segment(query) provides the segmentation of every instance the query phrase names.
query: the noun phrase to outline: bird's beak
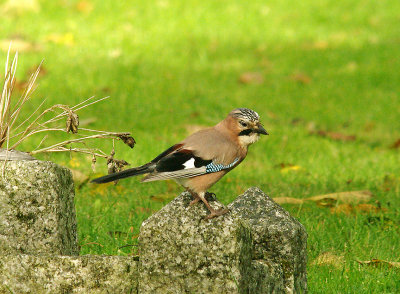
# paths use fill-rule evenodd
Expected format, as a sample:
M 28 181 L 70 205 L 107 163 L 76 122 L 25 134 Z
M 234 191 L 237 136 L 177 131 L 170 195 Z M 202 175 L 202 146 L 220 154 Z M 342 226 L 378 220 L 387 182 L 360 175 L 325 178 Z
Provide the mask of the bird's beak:
M 261 124 L 256 125 L 259 127 L 254 131 L 257 133 L 265 135 L 269 135 L 269 134 L 264 128 Z

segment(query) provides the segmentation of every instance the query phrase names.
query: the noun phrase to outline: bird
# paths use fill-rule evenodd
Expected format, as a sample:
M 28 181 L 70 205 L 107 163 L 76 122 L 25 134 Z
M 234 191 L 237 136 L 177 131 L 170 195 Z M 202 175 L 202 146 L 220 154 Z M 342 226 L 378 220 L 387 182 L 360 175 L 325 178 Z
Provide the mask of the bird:
M 189 205 L 193 205 L 200 201 L 207 207 L 210 213 L 205 218 L 209 219 L 220 216 L 229 211 L 223 208 L 218 210 L 213 209 L 206 198 L 212 193 L 206 192 L 227 173 L 239 165 L 247 155 L 249 146 L 257 141 L 261 135 L 269 135 L 261 123 L 259 113 L 247 108 L 235 108 L 222 121 L 212 127 L 195 132 L 180 142 L 172 146 L 147 163 L 143 165 L 100 177 L 91 181 L 95 183 L 105 183 L 133 176 L 146 175 L 141 181 L 147 182 L 172 179 L 182 186 L 192 195 L 193 199 Z

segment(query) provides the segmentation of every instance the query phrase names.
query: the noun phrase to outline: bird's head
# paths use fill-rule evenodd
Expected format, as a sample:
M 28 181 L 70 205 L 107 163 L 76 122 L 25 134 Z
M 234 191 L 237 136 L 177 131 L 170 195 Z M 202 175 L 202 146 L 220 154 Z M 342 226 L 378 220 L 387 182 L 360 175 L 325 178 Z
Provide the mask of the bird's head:
M 259 139 L 260 135 L 268 135 L 268 133 L 261 124 L 259 115 L 254 111 L 250 109 L 244 108 L 238 108 L 233 110 L 229 113 L 228 117 L 231 121 L 231 129 L 238 137 L 239 144 L 246 147 L 254 143 Z

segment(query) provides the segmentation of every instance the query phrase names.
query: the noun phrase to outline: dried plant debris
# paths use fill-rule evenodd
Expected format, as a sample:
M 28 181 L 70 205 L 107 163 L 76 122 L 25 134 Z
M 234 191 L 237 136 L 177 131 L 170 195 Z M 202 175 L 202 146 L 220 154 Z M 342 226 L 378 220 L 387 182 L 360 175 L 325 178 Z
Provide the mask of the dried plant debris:
M 400 139 L 396 140 L 390 147 L 392 149 L 396 149 L 400 148 Z
M 109 174 L 111 174 L 122 171 L 125 166 L 129 165 L 129 163 L 124 160 L 115 159 L 114 157 L 115 153 L 114 149 L 112 149 L 111 153 L 107 158 L 108 175 Z M 118 180 L 117 180 L 113 182 L 115 183 L 113 184 L 118 184 Z
M 79 116 L 75 113 L 76 112 L 70 111 L 67 118 L 66 127 L 66 131 L 67 133 L 71 132 L 74 134 L 76 134 L 78 132 L 79 120 Z
M 121 134 L 116 134 L 116 136 L 122 140 L 125 144 L 132 148 L 133 148 L 136 143 L 135 139 L 131 136 L 130 137 L 130 133 L 119 133 Z
M 306 202 L 306 201 L 310 201 L 315 202 L 318 206 L 327 207 L 331 207 L 335 206 L 337 202 L 354 204 L 367 202 L 371 200 L 373 196 L 371 192 L 367 190 L 360 191 L 350 191 L 334 193 L 327 194 L 314 196 L 303 199 L 290 197 L 277 197 L 272 199 L 279 204 L 286 204 L 284 203 L 293 204 L 302 204 Z
M 299 205 L 304 203 L 304 199 L 289 197 L 276 197 L 272 199 L 279 204 L 297 204 Z
M 336 206 L 330 208 L 331 213 L 334 214 L 342 214 L 349 215 L 358 213 L 365 214 L 376 214 L 380 212 L 386 212 L 387 210 L 386 208 L 382 208 L 380 203 L 376 200 L 376 205 L 367 203 L 362 203 L 355 205 L 347 203 L 340 204 Z
M 344 203 L 363 203 L 367 202 L 371 200 L 373 196 L 372 192 L 371 192 L 367 190 L 362 190 L 360 191 L 349 191 L 320 195 L 307 198 L 306 200 L 310 200 L 316 202 L 317 204 L 321 204 L 321 206 L 324 206 L 323 203 L 331 203 L 331 202 L 335 203 L 339 201 L 339 202 Z
M 389 261 L 377 259 L 373 259 L 365 261 L 355 260 L 361 265 L 371 266 L 378 267 L 386 267 L 391 268 L 400 269 L 400 262 Z
M 323 252 L 313 261 L 311 263 L 312 265 L 323 266 L 332 266 L 338 269 L 342 268 L 343 267 L 345 262 L 344 257 L 343 255 L 337 255 L 331 252 Z
M 311 79 L 307 74 L 303 73 L 296 73 L 290 76 L 291 81 L 292 80 L 299 83 L 300 84 L 309 84 L 311 81 Z
M 114 159 L 114 148 L 113 146 L 112 157 L 102 150 L 97 148 L 87 147 L 87 142 L 94 139 L 110 139 L 114 142 L 120 140 L 133 149 L 136 142 L 129 132 L 120 133 L 95 130 L 80 127 L 79 118 L 77 112 L 89 106 L 109 98 L 110 97 L 106 97 L 98 99 L 91 97 L 71 107 L 67 105 L 59 104 L 54 105 L 42 111 L 45 100 L 26 118 L 21 118 L 20 114 L 23 106 L 29 102 L 36 87 L 35 82 L 39 75 L 42 63 L 32 73 L 26 83 L 21 95 L 18 99 L 14 98 L 13 92 L 17 85 L 16 78 L 16 72 L 18 60 L 18 52 L 10 61 L 10 49 L 9 49 L 5 65 L 5 71 L 3 87 L 0 102 L 0 148 L 7 150 L 14 150 L 24 141 L 34 135 L 44 135 L 39 145 L 33 150 L 27 152 L 32 155 L 40 153 L 59 152 L 77 152 L 92 155 L 92 166 L 93 170 L 96 162 L 96 157 L 101 157 L 107 159 L 107 164 L 112 166 L 113 170 L 118 171 L 128 164 L 125 160 Z M 76 135 L 76 137 L 45 147 L 41 147 L 50 134 L 56 132 L 61 132 Z M 72 146 L 79 144 L 79 147 Z
M 264 78 L 263 75 L 259 72 L 245 72 L 241 74 L 238 79 L 238 82 L 244 84 L 261 84 L 264 82 Z

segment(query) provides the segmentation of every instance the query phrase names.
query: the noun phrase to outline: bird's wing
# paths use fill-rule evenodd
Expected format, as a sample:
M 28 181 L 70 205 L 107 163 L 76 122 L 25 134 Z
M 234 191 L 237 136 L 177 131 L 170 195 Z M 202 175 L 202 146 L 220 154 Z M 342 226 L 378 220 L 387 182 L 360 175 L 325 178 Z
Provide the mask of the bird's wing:
M 173 146 L 169 149 L 155 158 L 152 162 L 156 164 L 154 171 L 146 176 L 142 181 L 145 182 L 159 180 L 169 179 L 188 178 L 229 169 L 233 168 L 241 159 L 237 152 L 226 152 L 226 145 L 230 142 L 225 142 L 213 132 L 207 131 L 205 135 L 203 132 L 197 133 L 181 143 Z M 215 150 L 214 153 L 208 150 Z

